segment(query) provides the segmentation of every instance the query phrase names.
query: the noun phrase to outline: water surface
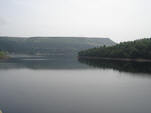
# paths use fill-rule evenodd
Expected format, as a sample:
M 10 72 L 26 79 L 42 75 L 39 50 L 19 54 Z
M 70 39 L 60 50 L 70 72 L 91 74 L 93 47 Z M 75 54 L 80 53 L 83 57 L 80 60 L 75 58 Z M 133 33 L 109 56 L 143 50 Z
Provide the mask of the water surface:
M 30 58 L 23 57 L 21 58 L 16 58 L 3 61 L 0 62 L 0 109 L 5 113 L 151 113 L 151 81 L 150 64 L 138 63 L 115 62 L 93 61 L 82 61 L 75 58 L 59 57 L 39 58 L 39 57 L 35 59 L 34 57 Z

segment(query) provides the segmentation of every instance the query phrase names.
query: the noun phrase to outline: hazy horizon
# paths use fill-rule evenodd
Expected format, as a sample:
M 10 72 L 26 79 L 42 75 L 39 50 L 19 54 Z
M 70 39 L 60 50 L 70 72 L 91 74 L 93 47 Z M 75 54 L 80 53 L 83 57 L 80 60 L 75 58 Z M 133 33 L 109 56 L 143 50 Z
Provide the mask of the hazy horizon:
M 116 42 L 126 41 L 138 39 L 151 37 L 151 33 L 150 32 L 151 26 L 150 22 L 151 16 L 150 12 L 151 8 L 151 1 L 147 0 L 92 0 L 35 0 L 0 0 L 0 36 L 30 37 L 43 36 L 47 37 L 48 36 L 64 36 L 81 37 L 106 37 Z

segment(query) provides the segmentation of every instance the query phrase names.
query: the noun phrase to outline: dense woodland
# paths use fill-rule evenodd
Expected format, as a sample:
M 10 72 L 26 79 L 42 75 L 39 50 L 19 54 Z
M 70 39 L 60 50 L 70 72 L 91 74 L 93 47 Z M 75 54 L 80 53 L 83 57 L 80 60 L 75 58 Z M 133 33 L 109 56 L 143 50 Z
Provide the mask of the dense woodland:
M 146 39 L 134 40 L 136 41 L 121 42 L 121 43 L 114 46 L 106 47 L 107 46 L 99 47 L 98 47 L 82 51 L 79 52 L 79 56 L 97 57 L 114 58 L 130 58 L 134 59 L 138 58 L 147 59 L 151 59 L 151 38 L 144 38 Z

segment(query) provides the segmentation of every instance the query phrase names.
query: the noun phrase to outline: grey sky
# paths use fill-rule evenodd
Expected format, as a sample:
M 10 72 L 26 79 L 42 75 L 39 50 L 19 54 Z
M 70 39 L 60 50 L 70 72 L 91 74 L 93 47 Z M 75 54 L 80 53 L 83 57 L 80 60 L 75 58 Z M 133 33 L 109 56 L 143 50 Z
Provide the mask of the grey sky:
M 151 8 L 151 0 L 0 0 L 0 35 L 5 36 L 77 36 L 100 37 L 108 37 L 117 42 L 122 41 L 132 40 L 147 37 L 151 37 L 151 12 L 150 14 Z

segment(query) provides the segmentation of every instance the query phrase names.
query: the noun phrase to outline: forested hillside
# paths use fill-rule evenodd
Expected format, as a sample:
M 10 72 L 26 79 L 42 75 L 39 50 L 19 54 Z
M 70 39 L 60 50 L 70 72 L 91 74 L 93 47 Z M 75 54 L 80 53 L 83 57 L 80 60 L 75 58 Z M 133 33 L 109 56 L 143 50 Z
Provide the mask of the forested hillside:
M 107 46 L 93 48 L 91 49 L 86 50 L 79 52 L 79 56 L 85 56 L 94 57 L 113 58 L 136 58 L 151 59 L 151 38 L 144 38 L 146 39 L 134 40 L 136 41 L 123 42 L 114 46 L 106 47 Z
M 5 51 L 9 53 L 20 54 L 26 54 L 43 55 L 47 55 L 58 54 L 62 55 L 62 54 L 66 55 L 71 54 L 69 55 L 74 54 L 74 56 L 78 52 L 84 49 L 86 49 L 94 47 L 106 45 L 107 46 L 115 45 L 115 43 L 108 38 L 95 38 L 77 37 L 36 37 L 28 38 L 10 37 L 0 37 L 0 50 Z

